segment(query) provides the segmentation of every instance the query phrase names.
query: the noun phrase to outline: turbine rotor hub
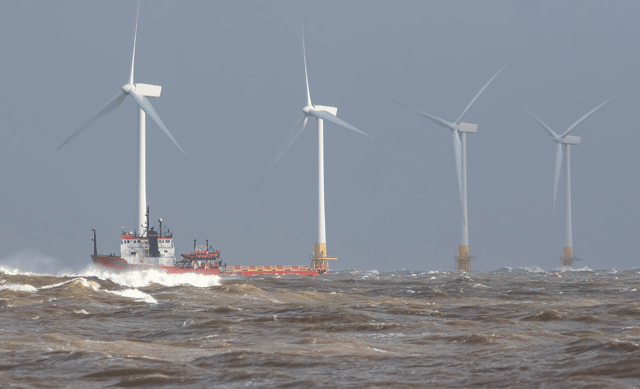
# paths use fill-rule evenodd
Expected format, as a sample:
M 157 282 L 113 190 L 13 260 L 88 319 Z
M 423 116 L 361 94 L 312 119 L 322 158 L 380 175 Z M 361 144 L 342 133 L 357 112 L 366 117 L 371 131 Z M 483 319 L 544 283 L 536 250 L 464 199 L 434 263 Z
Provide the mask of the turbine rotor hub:
M 127 83 L 129 84 L 125 84 L 122 88 L 122 91 L 127 94 L 128 94 L 132 91 L 135 91 L 135 85 L 133 84 Z
M 308 116 L 310 115 L 309 111 L 313 110 L 315 108 L 312 106 L 307 106 L 303 108 L 303 113 Z

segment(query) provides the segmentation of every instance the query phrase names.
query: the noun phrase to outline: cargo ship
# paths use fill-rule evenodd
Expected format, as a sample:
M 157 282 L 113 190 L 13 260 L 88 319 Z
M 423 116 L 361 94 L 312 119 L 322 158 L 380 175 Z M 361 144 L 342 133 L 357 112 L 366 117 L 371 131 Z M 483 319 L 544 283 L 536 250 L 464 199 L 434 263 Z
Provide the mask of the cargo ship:
M 146 224 L 139 235 L 136 231 L 122 232 L 119 256 L 114 253 L 107 255 L 97 253 L 97 243 L 96 230 L 93 229 L 94 254 L 90 256 L 94 263 L 118 270 L 137 270 L 156 269 L 170 273 L 192 273 L 210 275 L 237 275 L 246 276 L 266 274 L 282 275 L 286 274 L 309 275 L 319 275 L 328 272 L 327 261 L 318 261 L 311 257 L 311 266 L 228 266 L 222 262 L 220 251 L 212 248 L 206 240 L 206 245 L 197 245 L 194 239 L 194 253 L 182 254 L 180 260 L 176 260 L 173 235 L 168 228 L 163 232 L 162 218 L 158 219 L 159 227 L 157 231 L 149 222 L 149 207 L 147 207 L 146 216 Z

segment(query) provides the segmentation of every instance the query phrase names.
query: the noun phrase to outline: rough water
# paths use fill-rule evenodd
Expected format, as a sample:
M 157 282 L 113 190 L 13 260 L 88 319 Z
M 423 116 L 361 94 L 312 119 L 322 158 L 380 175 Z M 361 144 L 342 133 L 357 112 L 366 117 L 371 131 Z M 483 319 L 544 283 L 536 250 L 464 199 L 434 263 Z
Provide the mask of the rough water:
M 494 388 L 627 388 L 640 386 L 640 271 L 508 269 L 470 273 L 402 270 L 385 273 L 343 270 L 320 276 L 228 276 L 168 275 L 155 271 L 119 273 L 91 265 L 81 272 L 51 275 L 34 274 L 8 266 L 0 266 L 0 388 L 84 388 L 129 387 L 154 388 L 336 387 L 449 388 L 487 387 Z

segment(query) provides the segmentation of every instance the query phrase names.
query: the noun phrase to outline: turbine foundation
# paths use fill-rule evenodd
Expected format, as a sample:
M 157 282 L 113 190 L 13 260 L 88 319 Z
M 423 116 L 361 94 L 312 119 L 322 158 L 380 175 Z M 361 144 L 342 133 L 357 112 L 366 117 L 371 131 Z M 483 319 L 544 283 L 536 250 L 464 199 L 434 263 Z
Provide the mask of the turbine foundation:
M 454 257 L 456 264 L 456 271 L 460 271 L 469 272 L 470 270 L 470 261 L 479 259 L 476 257 L 469 256 L 469 245 L 458 245 L 458 255 Z
M 314 253 L 311 258 L 311 267 L 314 269 L 319 270 L 323 272 L 328 272 L 328 260 L 337 260 L 337 258 L 330 258 L 326 256 L 326 243 L 314 243 Z
M 577 258 L 573 256 L 573 252 L 572 247 L 565 247 L 567 246 L 563 247 L 563 255 L 560 259 L 563 268 L 564 267 L 573 268 L 576 260 L 582 260 L 579 258 Z

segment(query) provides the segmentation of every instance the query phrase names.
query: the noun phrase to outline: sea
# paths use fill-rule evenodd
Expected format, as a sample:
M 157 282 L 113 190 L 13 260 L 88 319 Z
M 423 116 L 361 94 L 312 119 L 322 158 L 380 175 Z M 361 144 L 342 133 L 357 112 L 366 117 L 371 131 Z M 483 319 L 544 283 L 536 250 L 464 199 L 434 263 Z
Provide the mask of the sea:
M 415 270 L 378 271 L 334 270 L 322 276 L 270 275 L 245 277 L 239 276 L 170 275 L 157 271 L 117 272 L 92 264 L 81 270 L 39 273 L 0 263 L 0 388 L 475 388 L 640 388 L 640 270 L 604 269 L 502 269 L 470 272 Z

